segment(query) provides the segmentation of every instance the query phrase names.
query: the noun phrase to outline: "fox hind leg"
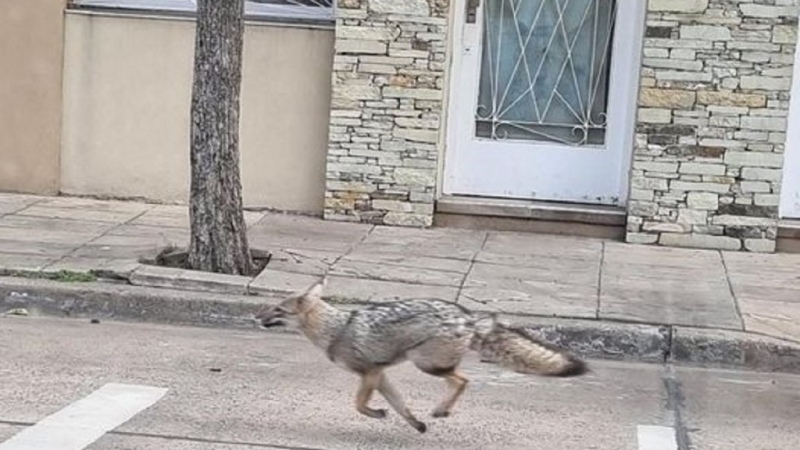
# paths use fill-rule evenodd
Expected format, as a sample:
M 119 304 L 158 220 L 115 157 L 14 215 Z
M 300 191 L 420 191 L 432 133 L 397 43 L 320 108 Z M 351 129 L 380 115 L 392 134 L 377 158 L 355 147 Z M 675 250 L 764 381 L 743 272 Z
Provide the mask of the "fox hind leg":
M 452 410 L 457 401 L 465 391 L 468 384 L 469 380 L 459 373 L 455 368 L 441 369 L 422 369 L 424 372 L 444 379 L 448 387 L 448 395 L 436 406 L 432 412 L 433 418 L 442 418 L 450 416 Z
M 360 385 L 356 397 L 356 408 L 358 412 L 372 418 L 380 419 L 385 418 L 387 413 L 385 409 L 374 409 L 367 406 L 372 396 L 374 390 L 378 388 L 383 374 L 379 372 L 371 372 L 366 374 L 362 375 Z
M 468 379 L 457 372 L 457 368 L 465 351 L 465 343 L 460 340 L 433 340 L 417 349 L 409 356 L 417 368 L 423 372 L 444 379 L 448 387 L 447 396 L 432 410 L 432 417 L 439 418 L 449 416 L 455 404 L 467 387 Z

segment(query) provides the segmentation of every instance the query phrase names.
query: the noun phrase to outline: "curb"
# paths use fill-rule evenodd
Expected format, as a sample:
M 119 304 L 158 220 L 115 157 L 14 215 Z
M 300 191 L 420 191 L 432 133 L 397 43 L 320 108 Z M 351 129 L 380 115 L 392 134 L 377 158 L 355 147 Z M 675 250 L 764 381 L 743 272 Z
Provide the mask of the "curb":
M 606 321 L 513 316 L 501 316 L 505 320 L 520 324 L 533 336 L 569 349 L 582 357 L 654 363 L 674 363 L 697 366 L 734 368 L 800 374 L 800 344 L 750 333 L 660 325 L 621 323 Z M 260 296 L 199 292 L 129 285 L 120 283 L 92 282 L 69 283 L 49 280 L 6 277 L 0 277 L 0 313 L 24 307 L 29 315 L 137 321 L 166 324 L 258 329 L 250 317 L 264 305 L 277 303 L 282 298 L 272 295 Z M 341 305 L 347 310 L 357 305 Z M 289 332 L 284 329 L 269 332 Z

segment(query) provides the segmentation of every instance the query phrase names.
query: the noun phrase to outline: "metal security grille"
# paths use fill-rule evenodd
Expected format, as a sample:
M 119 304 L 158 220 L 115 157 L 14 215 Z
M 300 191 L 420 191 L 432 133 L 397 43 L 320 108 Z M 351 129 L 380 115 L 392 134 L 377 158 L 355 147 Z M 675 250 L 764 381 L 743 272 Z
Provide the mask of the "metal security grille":
M 617 6 L 615 0 L 486 0 L 483 27 L 483 47 L 478 105 L 476 112 L 477 137 L 498 140 L 550 141 L 570 145 L 604 144 L 607 119 L 607 97 L 612 38 Z

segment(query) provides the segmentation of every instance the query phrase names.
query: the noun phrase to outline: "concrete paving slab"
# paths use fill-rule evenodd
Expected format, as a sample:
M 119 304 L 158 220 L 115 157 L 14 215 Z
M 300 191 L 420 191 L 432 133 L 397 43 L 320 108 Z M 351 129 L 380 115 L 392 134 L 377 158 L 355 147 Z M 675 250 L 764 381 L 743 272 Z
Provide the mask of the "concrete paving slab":
M 184 247 L 188 245 L 190 234 L 189 230 L 183 228 L 163 227 L 144 225 L 125 224 L 114 227 L 105 234 L 113 236 L 125 236 L 149 238 L 160 241 L 166 241 L 180 243 Z
M 800 285 L 792 284 L 785 284 L 779 287 L 764 285 L 754 285 L 733 283 L 733 288 L 735 296 L 741 303 L 745 301 L 771 301 L 797 304 L 800 309 Z
M 544 282 L 529 281 L 514 289 L 471 287 L 463 287 L 458 302 L 464 306 L 476 311 L 486 311 L 510 314 L 528 314 L 544 316 L 558 316 L 570 318 L 596 318 L 597 302 L 596 298 L 597 294 L 596 289 L 589 286 L 566 285 Z
M 251 245 L 271 251 L 275 249 L 304 249 L 343 253 L 348 251 L 372 229 L 371 225 L 326 221 L 311 217 L 274 214 L 267 214 L 257 223 L 250 227 L 248 234 Z
M 450 286 L 456 287 L 460 286 L 464 278 L 464 274 L 458 272 L 434 270 L 426 268 L 389 264 L 377 264 L 373 262 L 353 260 L 345 257 L 331 267 L 329 274 L 349 277 L 388 281 L 396 281 L 405 283 Z
M 360 243 L 356 247 L 355 252 L 370 253 L 397 254 L 471 260 L 480 249 L 486 236 L 486 232 L 455 229 L 424 229 L 393 227 L 378 226 Z
M 724 259 L 729 271 L 744 272 L 755 269 L 761 271 L 778 270 L 800 272 L 800 254 L 778 253 L 769 254 L 763 253 L 735 252 L 726 251 L 721 253 L 723 259 Z
M 268 265 L 269 269 L 285 272 L 299 273 L 318 276 L 325 274 L 336 260 L 343 256 L 344 252 L 334 252 L 289 248 L 280 249 L 272 248 L 268 248 L 272 256 Z
M 271 293 L 286 294 L 303 290 L 320 280 L 321 276 L 302 273 L 290 272 L 285 272 L 267 268 L 251 281 L 248 289 L 250 293 L 259 294 L 267 294 Z
M 519 257 L 534 255 L 538 257 L 555 257 L 564 259 L 571 258 L 585 260 L 599 260 L 603 247 L 603 241 L 595 239 L 557 236 L 542 234 L 497 232 L 489 232 L 487 239 L 480 256 L 485 262 L 487 258 L 496 258 L 505 255 L 513 255 Z M 486 261 L 490 262 L 503 262 L 501 261 Z
M 17 228 L 8 227 L 4 228 L 0 228 L 0 237 L 4 240 L 11 240 L 23 243 L 62 244 L 76 247 L 88 242 L 98 237 L 99 234 L 87 232 L 61 231 L 51 230 L 53 231 L 40 231 L 23 228 Z
M 699 269 L 657 265 L 613 264 L 606 262 L 603 267 L 600 294 L 600 317 L 620 320 L 734 329 L 741 329 L 741 321 L 721 263 L 709 265 L 702 269 L 702 276 L 698 276 Z
M 5 253 L 0 253 L 0 271 L 10 272 L 16 270 L 24 270 L 37 271 L 41 270 L 60 258 L 57 256 L 39 255 L 31 254 Z
M 190 226 L 189 208 L 185 205 L 157 205 L 129 223 L 132 225 L 137 225 L 174 228 L 183 228 L 188 230 Z M 245 223 L 249 226 L 253 225 L 263 218 L 265 213 L 252 211 L 244 211 Z
M 27 343 L 25 347 L 13 347 L 6 354 L 12 366 L 0 387 L 0 398 L 14 399 L 0 406 L 0 419 L 34 421 L 107 382 L 123 382 L 170 388 L 163 399 L 119 428 L 117 432 L 169 436 L 175 441 L 193 439 L 315 449 L 497 449 L 637 450 L 636 425 L 668 425 L 660 366 L 593 362 L 593 373 L 569 380 L 516 375 L 470 357 L 462 370 L 472 382 L 449 419 L 431 420 L 427 413 L 444 394 L 445 386 L 439 379 L 421 374 L 409 364 L 389 370 L 390 377 L 409 405 L 430 426 L 425 436 L 414 432 L 392 412 L 386 420 L 370 420 L 356 413 L 352 405 L 357 379 L 334 365 L 301 337 L 251 332 L 240 332 L 104 322 L 96 326 L 85 322 L 43 321 L 31 326 L 32 321 L 12 320 L 0 333 L 12 333 Z M 126 436 L 114 436 L 111 443 L 127 438 L 133 449 L 140 444 Z M 376 395 L 374 407 L 386 407 L 385 401 Z M 116 448 L 101 445 L 94 450 Z
M 420 298 L 432 298 L 450 301 L 456 301 L 459 288 L 448 286 L 439 286 L 376 280 L 360 279 L 337 276 L 329 276 L 326 288 L 327 296 L 336 301 L 346 301 L 359 303 L 368 302 L 384 302 Z
M 185 246 L 187 242 L 179 242 L 170 240 L 168 236 L 127 236 L 105 235 L 81 247 L 74 252 L 72 256 L 96 258 L 135 259 L 146 257 L 152 257 L 160 250 L 168 246 Z
M 800 301 L 788 302 L 745 299 L 740 299 L 740 304 L 745 330 L 788 339 L 800 342 Z
M 736 288 L 749 286 L 754 287 L 769 287 L 796 288 L 800 289 L 800 272 L 787 268 L 776 268 L 772 270 L 752 267 L 749 271 L 729 271 L 729 276 L 731 284 Z
M 721 265 L 721 258 L 718 251 L 650 246 L 609 241 L 605 243 L 604 259 L 605 263 L 612 266 L 622 264 L 633 266 L 652 266 L 686 268 L 703 268 Z
M 599 260 L 595 266 L 580 259 L 554 259 L 551 267 L 535 269 L 528 267 L 518 267 L 490 264 L 475 263 L 465 282 L 459 301 L 469 308 L 507 313 L 532 314 L 549 316 L 580 317 L 595 318 L 597 311 L 597 285 Z
M 19 215 L 9 215 L 4 217 L 0 218 L 0 227 L 23 229 L 35 232 L 40 235 L 53 232 L 84 233 L 98 235 L 105 233 L 115 227 L 114 223 L 88 221 L 86 220 L 78 220 L 56 219 L 44 217 L 39 217 Z
M 697 369 L 677 368 L 683 396 L 684 413 L 692 448 L 714 450 L 734 450 L 756 448 L 775 450 L 793 450 L 800 447 L 800 437 L 797 431 L 797 419 L 800 408 L 800 381 L 798 377 L 779 374 L 720 371 L 711 372 Z
M 662 286 L 654 288 L 627 287 L 620 285 L 612 286 L 602 285 L 599 318 L 659 324 L 668 324 L 731 329 L 741 329 L 742 325 L 733 299 L 716 289 L 710 288 L 701 288 L 693 289 L 685 287 L 680 289 L 670 290 Z
M 117 223 L 123 223 L 131 220 L 154 207 L 154 205 L 136 202 L 110 201 L 104 201 L 91 199 L 70 197 L 52 197 L 27 208 L 18 214 L 22 215 L 58 219 L 68 219 Z
M 472 263 L 468 260 L 453 258 L 444 258 L 410 254 L 374 252 L 369 252 L 358 249 L 347 254 L 346 260 L 393 266 L 399 266 L 449 272 L 455 272 L 463 275 L 469 271 Z
M 120 224 L 128 221 L 137 216 L 141 212 L 113 211 L 104 211 L 100 210 L 96 211 L 71 208 L 61 208 L 42 206 L 37 204 L 26 209 L 18 214 L 19 215 L 56 219 L 77 220 L 104 222 L 115 224 Z
M 23 241 L 6 239 L 0 238 L 0 253 L 17 254 L 32 255 L 55 258 L 60 258 L 65 256 L 70 253 L 81 245 L 80 243 L 71 244 L 57 243 L 50 243 Z
M 548 282 L 557 284 L 590 286 L 596 289 L 600 278 L 600 261 L 591 261 L 575 259 L 548 258 L 539 260 L 539 265 L 515 266 L 482 263 L 476 262 L 469 273 L 466 286 L 474 287 L 483 286 L 506 286 L 523 284 L 530 281 Z
M 0 197 L 0 215 L 11 214 L 18 212 L 33 204 L 46 200 L 48 197 L 37 196 L 33 195 L 19 194 L 3 193 Z
M 133 200 L 105 200 L 85 197 L 65 196 L 56 196 L 52 197 L 47 197 L 45 201 L 41 202 L 40 206 L 59 208 L 69 208 L 89 210 L 124 211 L 145 211 L 154 208 L 156 205 Z

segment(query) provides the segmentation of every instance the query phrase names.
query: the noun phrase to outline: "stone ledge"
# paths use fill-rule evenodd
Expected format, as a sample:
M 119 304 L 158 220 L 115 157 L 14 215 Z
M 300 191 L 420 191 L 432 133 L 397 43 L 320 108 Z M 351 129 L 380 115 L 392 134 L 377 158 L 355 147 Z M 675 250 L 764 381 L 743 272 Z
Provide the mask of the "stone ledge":
M 680 327 L 598 321 L 505 315 L 504 319 L 523 326 L 530 334 L 570 349 L 583 357 L 661 363 L 668 361 L 684 364 L 720 366 L 800 374 L 800 343 L 765 337 L 750 333 Z M 256 328 L 252 315 L 262 307 L 280 302 L 280 297 L 240 296 L 104 283 L 73 283 L 5 277 L 0 279 L 0 312 L 24 307 L 31 316 L 51 316 L 90 319 L 104 319 L 218 327 Z M 353 309 L 355 305 L 343 305 L 344 309 Z M 284 328 L 274 332 L 288 332 Z
M 789 220 L 781 220 L 779 223 L 776 247 L 776 251 L 780 253 L 800 253 L 800 220 Z
M 506 199 L 481 198 L 454 196 L 446 196 L 439 199 L 436 203 L 436 212 L 452 214 L 505 217 L 525 219 L 581 223 L 595 225 L 615 225 L 624 226 L 626 221 L 626 211 L 622 208 L 537 201 Z
M 444 196 L 436 202 L 436 211 L 434 217 L 434 226 L 461 228 L 570 235 L 606 239 L 623 239 L 625 232 L 626 212 L 622 208 L 523 200 L 468 197 L 458 196 Z

